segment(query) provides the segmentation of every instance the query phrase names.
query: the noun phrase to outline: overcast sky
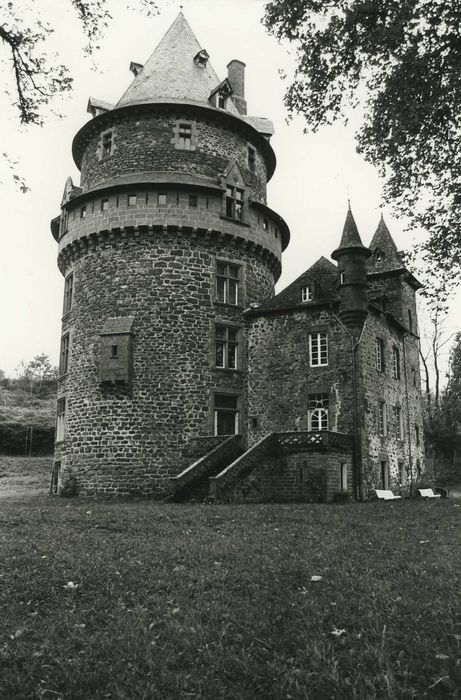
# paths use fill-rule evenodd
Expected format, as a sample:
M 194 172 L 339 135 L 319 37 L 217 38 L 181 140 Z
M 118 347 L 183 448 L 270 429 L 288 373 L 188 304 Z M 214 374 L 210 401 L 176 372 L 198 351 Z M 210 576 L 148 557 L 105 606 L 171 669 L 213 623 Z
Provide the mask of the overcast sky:
M 108 2 L 114 18 L 92 60 L 83 54 L 85 39 L 73 14 L 69 0 L 44 0 L 36 4 L 56 28 L 53 40 L 61 62 L 70 67 L 74 80 L 74 90 L 58 105 L 65 118 L 49 117 L 42 128 L 20 129 L 8 95 L 0 95 L 1 151 L 18 161 L 17 169 L 32 190 L 26 194 L 20 193 L 5 170 L 4 158 L 0 158 L 1 175 L 0 200 L 3 224 L 0 236 L 0 368 L 12 376 L 17 363 L 44 351 L 57 365 L 62 305 L 63 281 L 56 264 L 57 245 L 50 233 L 49 220 L 58 214 L 65 181 L 68 175 L 79 185 L 79 174 L 71 155 L 71 143 L 76 131 L 91 117 L 85 112 L 89 95 L 115 104 L 133 78 L 129 70 L 130 61 L 144 63 L 177 15 L 180 3 L 160 0 L 161 15 L 151 18 L 123 8 L 124 2 Z M 283 98 L 286 85 L 280 78 L 279 70 L 292 72 L 294 57 L 288 46 L 279 45 L 261 26 L 264 3 L 258 0 L 184 0 L 184 13 L 202 46 L 209 52 L 211 62 L 221 79 L 227 75 L 226 64 L 235 57 L 246 62 L 246 94 L 249 114 L 268 117 L 274 121 L 276 132 L 271 142 L 276 154 L 278 165 L 268 189 L 268 204 L 285 218 L 291 230 L 291 242 L 283 257 L 283 274 L 277 286 L 277 292 L 292 281 L 322 255 L 329 256 L 339 242 L 349 197 L 363 243 L 369 243 L 380 217 L 381 186 L 377 171 L 354 152 L 353 126 L 347 129 L 339 126 L 325 128 L 315 134 L 303 134 L 305 123 L 300 117 L 287 124 Z M 399 248 L 411 246 L 414 234 L 405 231 L 405 221 L 394 220 L 384 208 L 385 218 Z M 460 299 L 453 305 L 449 321 L 452 328 L 460 327 Z M 3 69 L 0 78 L 3 85 L 11 75 Z

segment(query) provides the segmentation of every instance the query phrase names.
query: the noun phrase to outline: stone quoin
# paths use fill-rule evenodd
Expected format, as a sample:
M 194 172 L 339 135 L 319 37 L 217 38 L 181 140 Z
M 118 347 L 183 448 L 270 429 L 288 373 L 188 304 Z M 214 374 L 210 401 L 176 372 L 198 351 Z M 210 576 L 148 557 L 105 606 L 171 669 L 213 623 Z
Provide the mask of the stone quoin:
M 65 279 L 58 391 L 56 443 L 50 491 L 98 497 L 139 496 L 250 501 L 331 500 L 339 496 L 364 499 L 375 487 L 409 489 L 423 468 L 423 438 L 415 292 L 420 284 L 406 268 L 382 218 L 369 247 L 363 245 L 350 208 L 339 247 L 332 254 L 335 264 L 323 257 L 277 296 L 274 287 L 280 275 L 282 253 L 291 239 L 287 224 L 266 202 L 266 187 L 277 163 L 270 143 L 273 127 L 269 119 L 247 115 L 244 62 L 233 58 L 228 65 L 228 76 L 220 81 L 181 11 L 145 65 L 132 62 L 133 82 L 115 106 L 91 97 L 87 107 L 92 117 L 73 138 L 73 157 L 82 174 L 79 187 L 66 180 L 59 216 L 50 225 L 59 247 L 58 266 Z

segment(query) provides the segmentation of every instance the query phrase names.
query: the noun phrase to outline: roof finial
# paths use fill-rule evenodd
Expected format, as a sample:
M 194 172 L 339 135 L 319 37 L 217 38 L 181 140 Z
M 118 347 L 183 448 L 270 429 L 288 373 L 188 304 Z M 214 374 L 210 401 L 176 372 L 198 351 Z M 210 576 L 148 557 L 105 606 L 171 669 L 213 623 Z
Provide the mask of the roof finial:
M 351 202 L 349 196 L 348 199 L 348 211 L 351 212 Z

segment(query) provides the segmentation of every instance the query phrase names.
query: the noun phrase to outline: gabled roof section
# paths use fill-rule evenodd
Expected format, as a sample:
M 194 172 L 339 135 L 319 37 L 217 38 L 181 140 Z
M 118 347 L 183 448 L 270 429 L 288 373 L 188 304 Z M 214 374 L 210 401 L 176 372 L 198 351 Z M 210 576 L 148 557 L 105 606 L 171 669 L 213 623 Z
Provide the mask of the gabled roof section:
M 279 310 L 300 307 L 307 307 L 311 304 L 322 303 L 339 300 L 337 289 L 338 271 L 336 265 L 322 256 L 306 271 L 287 287 L 274 297 L 261 304 L 254 312 L 262 311 Z M 310 302 L 302 302 L 302 289 L 306 286 L 311 286 L 312 298 Z
M 372 252 L 372 256 L 369 261 L 368 270 L 369 274 L 391 272 L 405 269 L 405 265 L 394 241 L 385 222 L 382 214 L 375 233 L 369 246 Z
M 349 204 L 349 206 L 344 225 L 340 245 L 332 254 L 333 259 L 338 259 L 342 252 L 346 252 L 349 250 L 354 251 L 358 251 L 361 249 L 369 255 L 369 251 L 363 244 L 360 237 L 356 223 Z
M 116 106 L 120 107 L 147 102 L 164 101 L 169 99 L 208 103 L 209 97 L 212 92 L 221 82 L 219 78 L 208 60 L 201 63 L 194 60 L 203 50 L 188 23 L 181 11 L 178 16 L 143 67 L 119 101 Z M 238 116 L 238 111 L 230 100 L 228 106 L 228 111 Z

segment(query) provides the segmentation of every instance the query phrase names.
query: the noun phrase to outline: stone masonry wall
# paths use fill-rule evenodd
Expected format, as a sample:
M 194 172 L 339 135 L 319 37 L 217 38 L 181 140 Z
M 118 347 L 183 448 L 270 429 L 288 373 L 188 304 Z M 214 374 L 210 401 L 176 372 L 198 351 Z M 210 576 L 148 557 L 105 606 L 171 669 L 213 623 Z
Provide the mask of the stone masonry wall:
M 330 310 L 306 309 L 251 318 L 249 336 L 249 443 L 254 443 L 267 433 L 297 430 L 308 430 L 308 394 L 328 393 L 330 402 L 330 430 L 352 434 L 353 420 L 351 341 L 349 336 Z M 309 332 L 328 331 L 329 361 L 326 367 L 311 367 L 309 360 Z
M 265 202 L 267 177 L 266 164 L 259 150 L 256 138 L 251 144 L 256 150 L 256 165 L 254 173 L 248 168 L 248 139 L 242 134 L 236 132 L 235 125 L 220 123 L 212 112 L 207 119 L 202 113 L 199 120 L 194 112 L 178 106 L 176 113 L 159 113 L 133 108 L 128 112 L 115 112 L 102 122 L 95 122 L 95 131 L 86 148 L 81 167 L 81 184 L 85 192 L 115 177 L 119 178 L 125 174 L 157 171 L 171 171 L 217 178 L 218 174 L 225 174 L 229 164 L 236 161 L 252 196 Z M 175 147 L 174 138 L 178 121 L 189 122 L 193 125 L 193 150 L 182 150 Z M 112 156 L 100 158 L 100 145 L 101 133 L 113 127 L 115 149 Z
M 66 396 L 66 439 L 56 447 L 67 474 L 74 473 L 80 493 L 103 495 L 130 494 L 160 494 L 165 491 L 167 477 L 178 473 L 189 464 L 187 446 L 197 435 L 213 434 L 212 396 L 214 392 L 230 392 L 240 397 L 243 426 L 246 406 L 246 333 L 242 311 L 252 302 L 273 295 L 274 275 L 261 258 L 242 248 L 230 249 L 225 240 L 186 236 L 169 231 L 114 237 L 68 258 L 65 273 L 74 272 L 74 303 L 71 312 L 63 318 L 63 333 L 70 333 L 70 356 L 68 373 L 59 379 L 58 397 Z M 106 319 L 115 316 L 133 316 L 133 377 L 131 386 L 122 383 L 102 384 L 99 379 L 100 334 Z M 216 320 L 241 326 L 242 363 L 239 370 L 214 369 L 213 328 Z M 239 306 L 218 303 L 215 292 L 216 258 L 231 261 L 239 265 L 244 279 L 244 295 Z

